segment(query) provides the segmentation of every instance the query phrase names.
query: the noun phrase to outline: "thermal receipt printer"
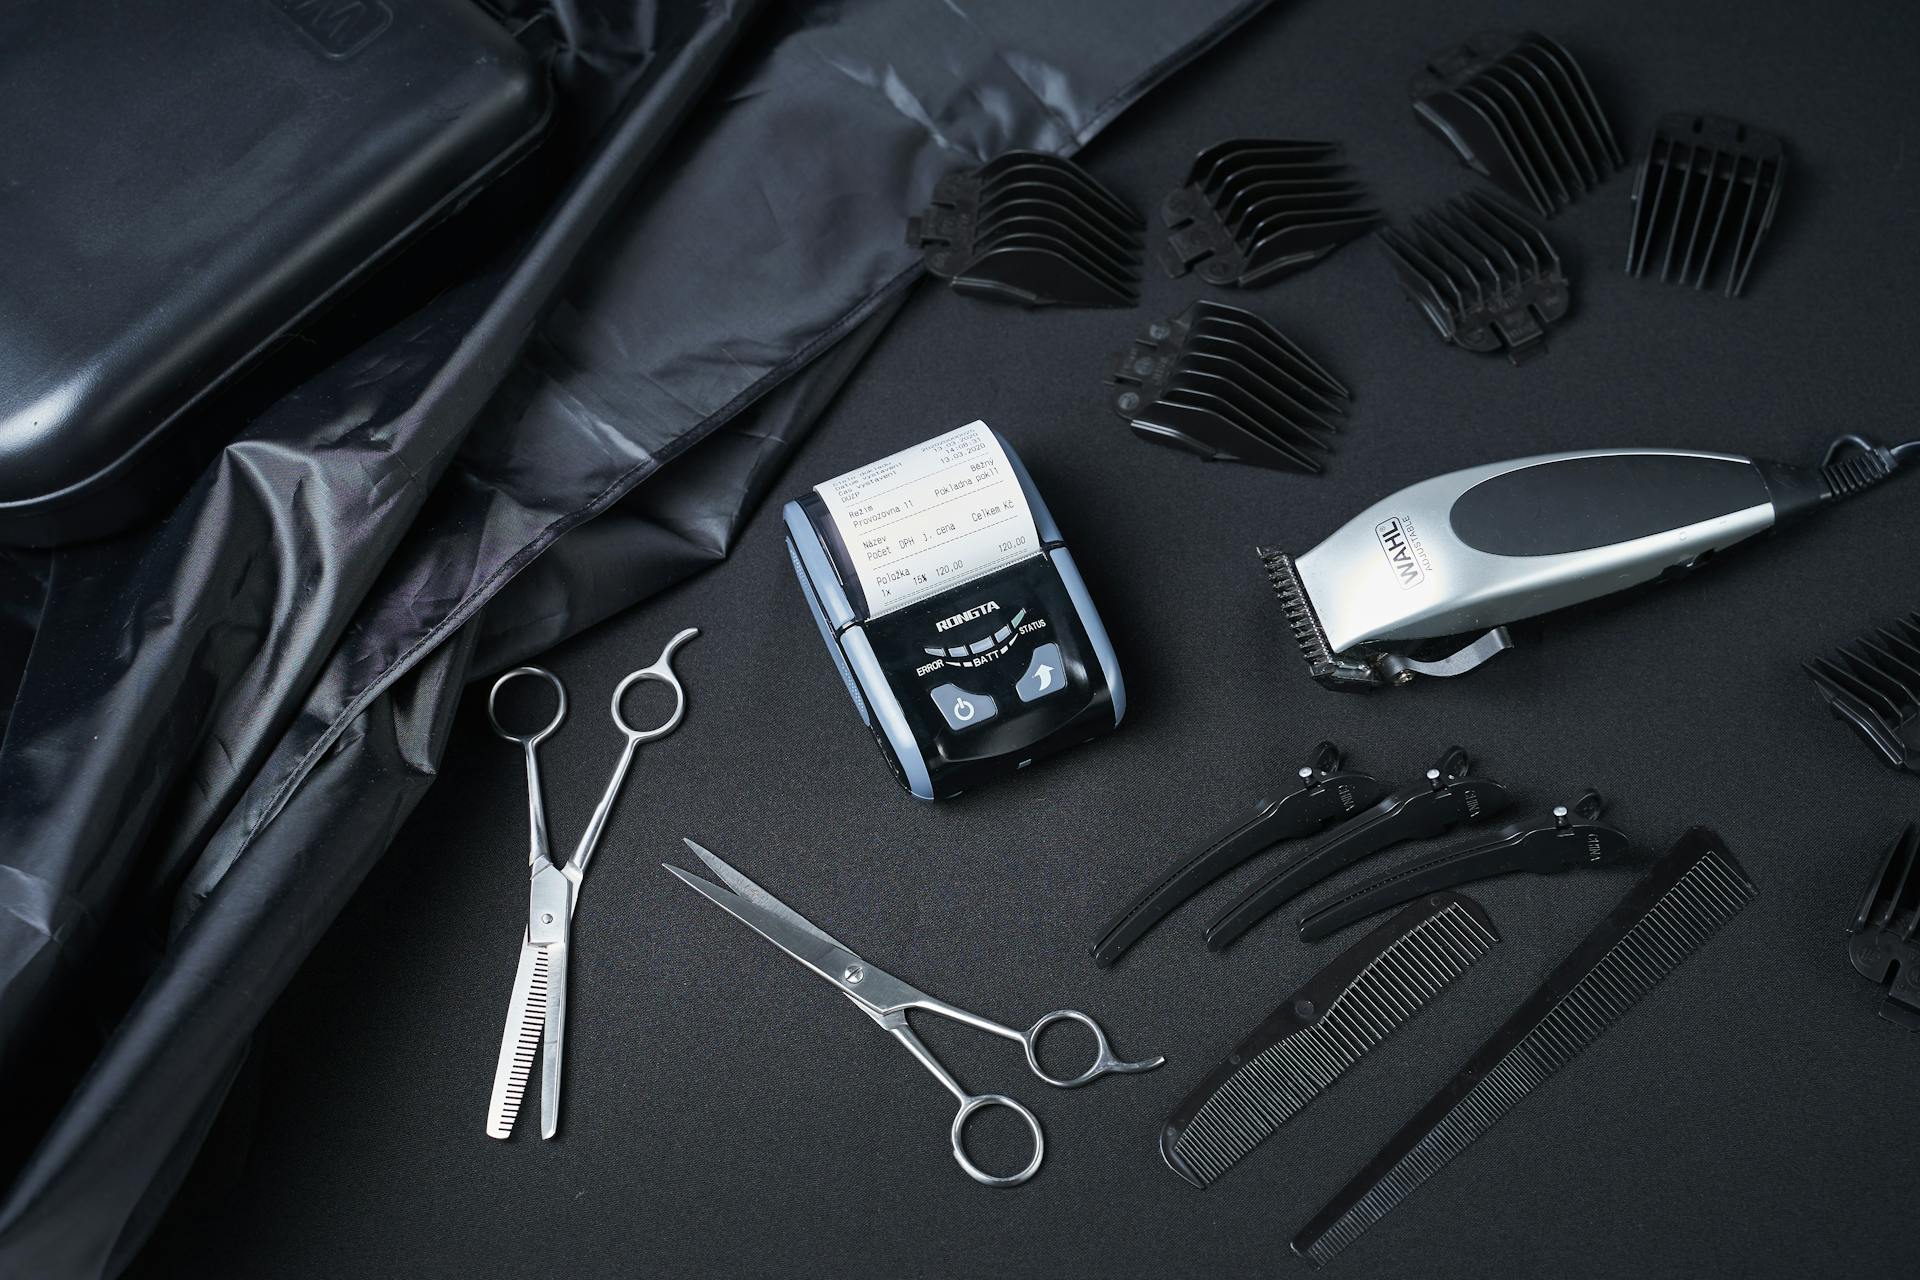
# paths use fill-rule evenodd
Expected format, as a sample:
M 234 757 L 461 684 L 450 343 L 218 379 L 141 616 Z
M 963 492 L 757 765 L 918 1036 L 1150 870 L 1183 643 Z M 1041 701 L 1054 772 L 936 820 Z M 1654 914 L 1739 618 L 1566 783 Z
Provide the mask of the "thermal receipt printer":
M 830 480 L 783 508 L 788 548 L 803 592 L 849 694 L 899 781 L 917 798 L 946 798 L 1117 726 L 1125 710 L 1125 690 L 1113 647 L 1063 537 L 1019 458 L 985 422 L 975 422 Z

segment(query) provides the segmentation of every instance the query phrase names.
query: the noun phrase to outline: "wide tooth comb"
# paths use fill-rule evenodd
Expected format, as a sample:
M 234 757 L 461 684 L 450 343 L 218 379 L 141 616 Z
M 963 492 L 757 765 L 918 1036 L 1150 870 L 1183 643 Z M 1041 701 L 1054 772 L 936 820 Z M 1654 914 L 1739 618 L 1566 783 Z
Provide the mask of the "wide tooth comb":
M 908 221 L 907 244 L 921 251 L 928 270 L 962 291 L 1027 305 L 1130 306 L 1137 300 L 1142 256 L 1143 220 L 1073 162 L 1046 153 L 1017 151 L 1003 154 L 975 170 L 944 176 L 936 185 L 927 212 Z
M 1263 318 L 1239 308 L 1202 300 L 1168 321 L 1153 323 L 1117 363 L 1113 408 L 1142 439 L 1169 444 L 1211 460 L 1230 461 L 1315 473 L 1352 395 L 1336 377 Z
M 1294 140 L 1232 139 L 1207 147 L 1195 158 L 1184 186 L 1166 196 L 1161 213 L 1169 231 L 1159 256 L 1169 275 L 1179 277 L 1196 268 L 1207 283 L 1250 287 L 1307 268 L 1382 220 L 1363 187 L 1348 177 L 1337 144 Z
M 1920 825 L 1911 824 L 1888 846 L 1850 928 L 1849 958 L 1857 971 L 1868 980 L 1888 986 L 1887 996 L 1879 1011 L 1882 1017 L 1913 1030 L 1920 1030 Z
M 1828 657 L 1817 657 L 1803 665 L 1835 716 L 1847 721 L 1892 766 L 1920 774 L 1920 610 L 1886 627 L 1878 628 Z
M 1602 923 L 1553 972 L 1434 1098 L 1430 1100 L 1292 1241 L 1293 1251 L 1321 1266 L 1353 1242 L 1600 1035 L 1752 899 L 1755 888 L 1716 835 L 1706 828 L 1693 828 L 1678 841 Z
M 1659 279 L 1703 289 L 1720 280 L 1727 298 L 1741 294 L 1761 243 L 1772 224 L 1780 195 L 1786 156 L 1780 138 L 1725 117 L 1676 113 L 1660 117 L 1633 190 L 1634 215 L 1627 262 L 1627 273 L 1638 277 L 1657 267 Z
M 1624 155 L 1581 67 L 1561 45 L 1537 32 L 1484 34 L 1434 55 L 1410 88 L 1417 116 L 1455 149 L 1462 161 L 1547 217 L 1598 185 L 1624 164 Z
M 1377 237 L 1405 294 L 1418 305 L 1443 339 L 1469 350 L 1491 353 L 1505 347 L 1516 365 L 1546 351 L 1546 325 L 1561 320 L 1570 306 L 1570 288 L 1559 259 L 1545 235 L 1518 211 L 1479 193 L 1467 193 L 1415 216 L 1409 230 L 1383 227 Z
M 1414 904 L 1330 962 L 1290 996 L 1191 1091 L 1170 1116 L 1159 1140 L 1163 1160 L 1179 1175 L 1203 1189 L 1343 1075 L 1369 1051 L 1407 1021 L 1501 939 L 1478 902 L 1447 892 Z

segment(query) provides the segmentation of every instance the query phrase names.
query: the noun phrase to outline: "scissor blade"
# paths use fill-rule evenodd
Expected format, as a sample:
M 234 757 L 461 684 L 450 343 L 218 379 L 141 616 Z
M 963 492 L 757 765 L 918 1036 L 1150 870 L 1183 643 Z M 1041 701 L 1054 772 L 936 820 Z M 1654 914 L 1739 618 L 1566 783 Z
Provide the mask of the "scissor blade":
M 845 951 L 853 950 L 818 927 L 715 854 L 691 839 L 683 837 L 683 843 L 700 858 L 706 866 L 740 897 L 797 928 L 811 933 L 824 942 Z
M 523 940 L 517 971 L 502 1039 L 485 1130 L 488 1136 L 503 1140 L 509 1138 L 517 1118 L 534 1061 L 539 1052 L 545 1023 L 548 986 L 548 960 L 546 951 Z
M 769 910 L 761 905 L 676 867 L 662 864 L 672 874 L 843 992 L 851 994 L 843 979 L 844 960 L 852 955 L 850 951 L 802 921 L 796 924 L 785 914 Z M 835 957 L 840 957 L 843 963 L 835 966 Z

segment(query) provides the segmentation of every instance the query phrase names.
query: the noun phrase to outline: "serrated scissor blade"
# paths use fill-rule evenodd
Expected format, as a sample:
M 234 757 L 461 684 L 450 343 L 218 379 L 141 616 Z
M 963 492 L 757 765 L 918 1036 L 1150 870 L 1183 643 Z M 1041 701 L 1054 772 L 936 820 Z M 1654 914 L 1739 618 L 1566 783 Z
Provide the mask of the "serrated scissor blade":
M 524 1095 L 534 1060 L 539 1053 L 546 1019 L 549 987 L 549 957 L 546 949 L 529 944 L 524 937 L 497 1063 L 486 1127 L 487 1136 L 505 1140 L 511 1135 Z

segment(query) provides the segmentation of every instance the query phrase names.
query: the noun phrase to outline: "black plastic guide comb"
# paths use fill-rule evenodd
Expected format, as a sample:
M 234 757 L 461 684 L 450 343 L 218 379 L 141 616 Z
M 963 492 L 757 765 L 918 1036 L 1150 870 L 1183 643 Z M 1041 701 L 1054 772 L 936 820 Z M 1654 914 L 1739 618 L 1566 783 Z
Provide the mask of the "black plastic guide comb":
M 1160 1150 L 1169 1168 L 1202 1189 L 1332 1084 L 1364 1055 L 1407 1021 L 1501 939 L 1481 905 L 1458 894 L 1439 894 L 1408 908 L 1334 959 L 1285 1000 L 1181 1101 L 1161 1131 Z
M 1307 268 L 1382 220 L 1363 186 L 1349 177 L 1336 143 L 1234 138 L 1213 145 L 1198 153 L 1184 185 L 1166 196 L 1161 213 L 1169 231 L 1160 257 L 1169 274 L 1177 278 L 1196 268 L 1207 283 L 1249 287 Z
M 1858 972 L 1871 981 L 1887 985 L 1889 991 L 1880 1011 L 1882 1017 L 1913 1030 L 1920 1030 L 1920 826 L 1910 824 L 1886 850 L 1850 928 L 1849 958 Z
M 1145 222 L 1073 162 L 1043 152 L 1015 151 L 1000 155 L 977 169 L 948 175 L 938 180 L 927 212 L 908 221 L 907 243 L 922 252 L 928 270 L 961 291 L 1027 305 L 1131 306 L 1137 299 Z
M 1627 262 L 1627 273 L 1639 277 L 1657 268 L 1659 279 L 1703 289 L 1723 278 L 1727 298 L 1741 294 L 1761 243 L 1773 223 L 1787 162 L 1780 138 L 1725 117 L 1676 113 L 1660 117 L 1633 189 L 1633 222 Z
M 1697 826 L 1683 835 L 1604 921 L 1569 955 L 1437 1095 L 1428 1102 L 1292 1241 L 1293 1251 L 1321 1266 L 1347 1247 L 1593 1041 L 1754 897 L 1754 886 L 1714 832 Z
M 1542 231 L 1514 209 L 1479 193 L 1468 193 L 1415 216 L 1408 231 L 1385 227 L 1377 235 L 1404 292 L 1418 305 L 1443 339 L 1469 350 L 1486 353 L 1505 348 L 1515 365 L 1546 351 L 1546 326 L 1563 318 L 1570 304 L 1570 289 L 1558 257 Z
M 1213 461 L 1231 461 L 1318 474 L 1322 469 L 1317 456 L 1326 452 L 1352 394 L 1334 375 L 1262 317 L 1242 309 L 1202 299 L 1168 321 L 1153 323 L 1120 359 L 1111 381 L 1118 384 L 1112 407 L 1142 439 L 1171 445 Z
M 1920 610 L 1840 649 L 1833 657 L 1817 657 L 1804 665 L 1835 716 L 1847 721 L 1892 766 L 1920 774 Z
M 1425 71 L 1411 85 L 1414 110 L 1421 120 L 1454 148 L 1464 162 L 1546 217 L 1596 187 L 1624 164 L 1624 155 L 1580 65 L 1560 44 L 1541 34 L 1525 32 L 1484 34 L 1432 56 Z

